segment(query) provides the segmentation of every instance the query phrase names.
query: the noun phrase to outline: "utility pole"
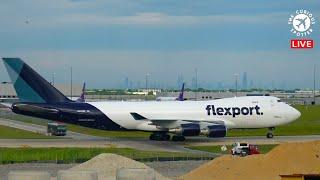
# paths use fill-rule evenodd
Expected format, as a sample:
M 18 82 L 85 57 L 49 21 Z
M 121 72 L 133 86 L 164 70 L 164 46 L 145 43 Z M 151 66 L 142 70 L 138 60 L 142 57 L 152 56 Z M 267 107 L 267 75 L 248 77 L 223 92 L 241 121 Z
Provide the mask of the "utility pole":
M 54 87 L 55 83 L 55 73 L 53 73 L 52 76 L 52 84 Z
M 148 89 L 148 79 L 150 74 L 148 72 L 146 75 L 146 80 L 145 78 L 146 85 L 145 86 L 147 91 Z
M 198 72 L 196 67 L 195 69 L 195 100 L 197 100 L 198 88 Z
M 71 100 L 73 96 L 73 74 L 72 65 L 70 68 L 70 74 L 71 72 L 70 77 L 70 81 L 71 85 L 70 83 L 71 90 L 70 88 L 71 92 L 70 90 L 71 94 Z
M 313 94 L 313 101 L 315 105 L 316 101 L 316 94 L 315 96 L 316 92 L 315 94 L 316 88 L 316 66 L 314 63 L 314 81 Z
M 235 74 L 235 95 L 237 98 L 238 88 L 238 74 Z

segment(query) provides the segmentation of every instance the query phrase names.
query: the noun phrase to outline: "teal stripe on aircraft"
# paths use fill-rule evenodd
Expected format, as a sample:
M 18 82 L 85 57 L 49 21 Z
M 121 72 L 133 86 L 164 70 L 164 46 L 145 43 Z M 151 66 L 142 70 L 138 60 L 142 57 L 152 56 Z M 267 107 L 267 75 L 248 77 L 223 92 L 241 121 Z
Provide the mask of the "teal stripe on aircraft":
M 20 73 L 24 63 L 18 58 L 3 58 L 4 62 L 10 67 L 18 74 Z
M 21 62 L 14 60 L 16 59 L 11 60 L 11 58 L 2 58 L 4 59 L 4 63 L 9 75 L 12 82 L 14 84 L 17 79 L 18 78 L 22 68 L 23 64 Z
M 18 58 L 3 58 L 5 65 L 9 74 L 11 80 L 15 88 L 17 94 L 21 102 L 31 102 L 44 103 L 45 101 L 39 95 L 39 94 L 34 91 L 32 87 L 31 88 L 20 75 L 21 72 L 24 66 L 24 62 L 23 62 Z
M 45 103 L 45 102 L 30 86 L 19 76 L 15 83 L 14 82 L 14 86 L 16 90 L 18 96 L 21 102 L 32 102 L 41 103 Z

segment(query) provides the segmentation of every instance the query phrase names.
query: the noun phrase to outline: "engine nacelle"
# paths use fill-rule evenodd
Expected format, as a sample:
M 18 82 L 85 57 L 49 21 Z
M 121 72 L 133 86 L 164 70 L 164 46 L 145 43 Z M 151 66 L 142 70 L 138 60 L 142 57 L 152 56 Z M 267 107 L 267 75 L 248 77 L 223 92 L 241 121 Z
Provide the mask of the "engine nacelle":
M 192 123 L 188 123 L 190 124 L 181 124 L 181 127 L 173 129 L 170 129 L 169 132 L 176 134 L 178 134 L 184 136 L 198 136 L 200 133 L 200 125 L 198 124 Z
M 212 125 L 210 126 L 209 126 L 205 129 L 201 131 L 201 134 L 206 135 L 208 137 L 212 138 L 216 138 L 225 137 L 227 132 L 227 129 L 225 125 Z

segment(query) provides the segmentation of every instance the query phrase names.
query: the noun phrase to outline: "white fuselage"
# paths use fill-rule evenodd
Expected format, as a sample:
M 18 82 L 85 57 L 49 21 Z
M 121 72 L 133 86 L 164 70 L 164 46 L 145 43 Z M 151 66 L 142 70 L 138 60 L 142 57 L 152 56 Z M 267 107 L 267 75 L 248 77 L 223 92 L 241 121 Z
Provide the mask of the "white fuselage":
M 130 129 L 150 131 L 158 131 L 162 128 L 175 128 L 183 124 L 190 122 L 197 122 L 204 127 L 212 123 L 223 122 L 228 129 L 239 128 L 261 128 L 274 127 L 294 121 L 300 116 L 300 112 L 287 104 L 282 102 L 277 97 L 263 96 L 248 96 L 246 97 L 239 97 L 229 98 L 207 101 L 165 101 L 125 102 L 90 102 L 90 104 L 96 107 L 113 121 L 126 129 Z M 159 127 L 147 121 L 140 121 L 135 119 L 130 113 L 137 113 L 150 120 L 167 121 L 173 120 L 172 122 L 165 125 L 165 127 Z

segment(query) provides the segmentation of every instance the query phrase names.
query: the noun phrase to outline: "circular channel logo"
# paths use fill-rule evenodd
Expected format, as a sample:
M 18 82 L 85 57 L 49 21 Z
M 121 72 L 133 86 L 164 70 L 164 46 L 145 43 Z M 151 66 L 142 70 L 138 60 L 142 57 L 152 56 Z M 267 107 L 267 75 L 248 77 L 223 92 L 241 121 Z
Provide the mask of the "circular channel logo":
M 308 35 L 312 33 L 313 32 L 312 25 L 315 24 L 315 19 L 313 15 L 310 11 L 305 10 L 301 9 L 303 10 L 296 10 L 295 15 L 291 14 L 288 21 L 288 24 L 291 25 L 291 29 L 290 31 L 294 34 L 299 37 L 303 37 Z

